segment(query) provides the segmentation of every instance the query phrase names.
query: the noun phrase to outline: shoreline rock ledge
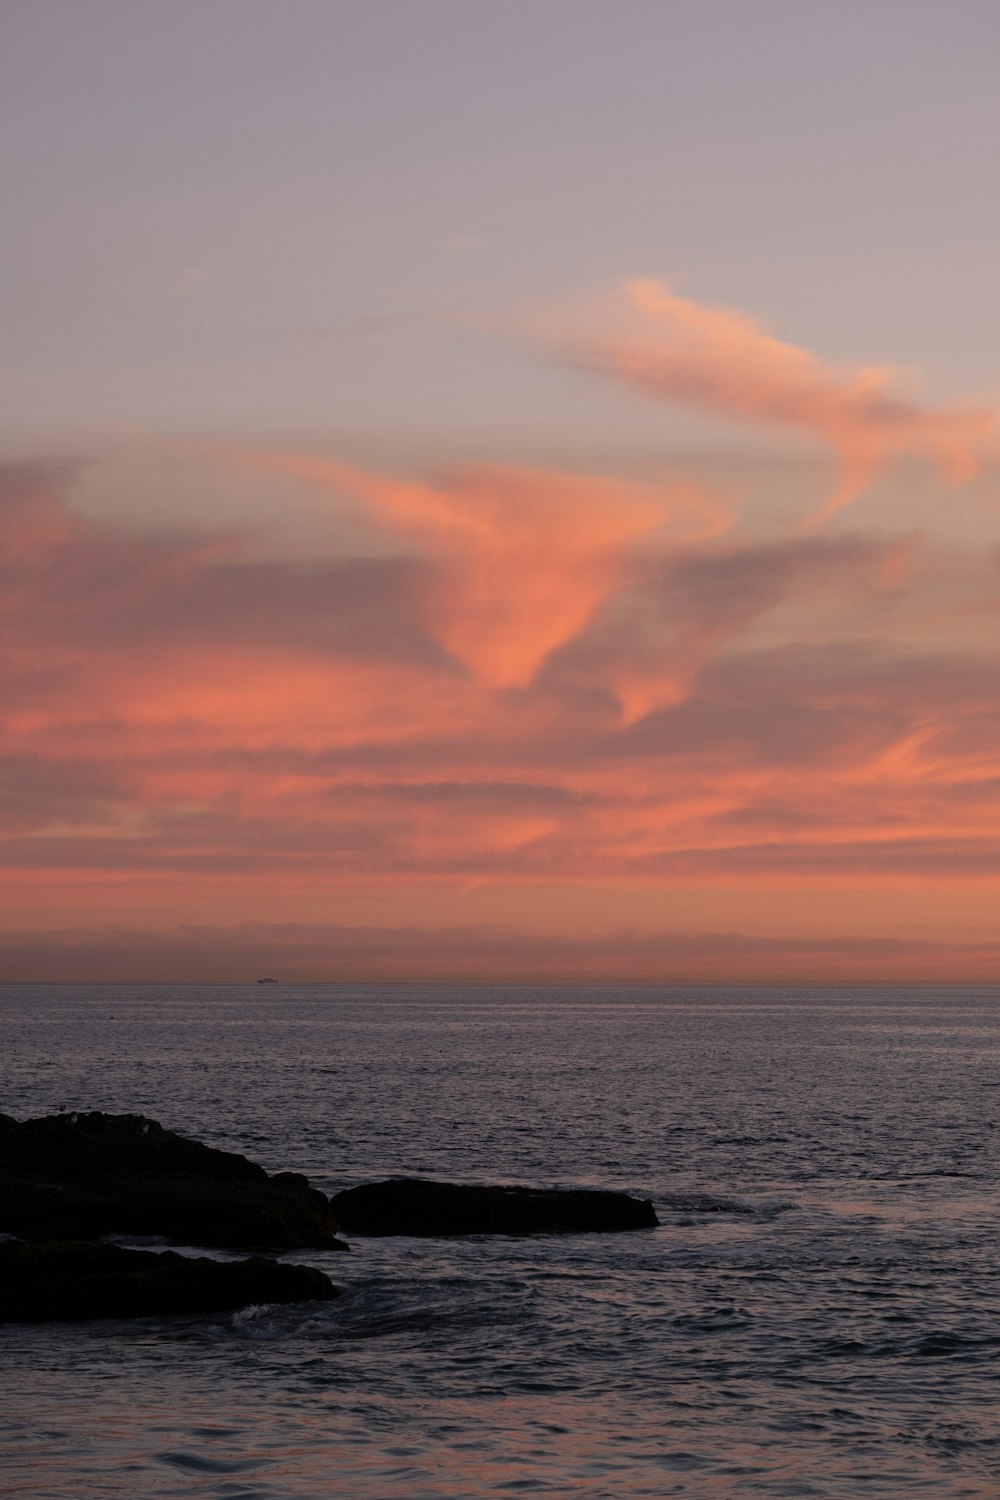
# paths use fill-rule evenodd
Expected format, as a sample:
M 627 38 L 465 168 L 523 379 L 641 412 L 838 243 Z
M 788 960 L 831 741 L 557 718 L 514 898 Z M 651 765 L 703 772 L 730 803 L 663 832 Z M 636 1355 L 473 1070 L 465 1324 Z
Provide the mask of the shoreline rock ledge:
M 397 1178 L 344 1190 L 330 1200 L 343 1230 L 363 1236 L 441 1237 L 471 1235 L 511 1235 L 619 1232 L 658 1227 L 659 1222 L 651 1202 L 608 1190 L 582 1189 L 544 1189 L 516 1186 L 456 1185 L 424 1179 Z
M 13 1240 L 0 1243 L 0 1323 L 76 1322 L 98 1318 L 122 1318 L 213 1313 L 259 1304 L 280 1304 L 330 1300 L 342 1294 L 319 1269 L 257 1257 L 232 1261 L 184 1256 L 171 1251 L 153 1252 L 125 1248 L 116 1244 L 57 1241 L 39 1244 Z
M 21 1122 L 0 1114 L 0 1232 L 30 1240 L 91 1240 L 107 1234 L 157 1236 L 188 1245 L 230 1249 L 273 1250 L 349 1250 L 336 1235 L 338 1224 L 328 1198 L 297 1173 L 272 1175 L 240 1154 L 216 1149 L 182 1137 L 143 1116 L 94 1112 L 46 1116 Z

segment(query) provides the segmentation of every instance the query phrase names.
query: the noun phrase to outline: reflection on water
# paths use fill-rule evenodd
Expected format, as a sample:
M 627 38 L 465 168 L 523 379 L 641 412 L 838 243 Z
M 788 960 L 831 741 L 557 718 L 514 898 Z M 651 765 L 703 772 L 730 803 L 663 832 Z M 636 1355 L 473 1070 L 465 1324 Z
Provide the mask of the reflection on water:
M 335 1304 L 245 1310 L 229 1316 L 2 1330 L 4 1492 L 18 1497 L 189 1496 L 266 1500 L 324 1497 L 656 1496 L 989 1497 L 1000 1496 L 1000 1428 L 995 1399 L 1000 1323 L 997 1265 L 1000 1015 L 992 992 L 879 992 L 365 990 L 336 990 L 58 989 L 1 991 L 6 1110 L 22 1116 L 65 1106 L 133 1110 L 333 1188 L 394 1170 L 460 1178 L 621 1186 L 655 1196 L 663 1228 L 624 1236 L 517 1239 L 356 1241 L 352 1256 L 309 1256 L 349 1289 Z

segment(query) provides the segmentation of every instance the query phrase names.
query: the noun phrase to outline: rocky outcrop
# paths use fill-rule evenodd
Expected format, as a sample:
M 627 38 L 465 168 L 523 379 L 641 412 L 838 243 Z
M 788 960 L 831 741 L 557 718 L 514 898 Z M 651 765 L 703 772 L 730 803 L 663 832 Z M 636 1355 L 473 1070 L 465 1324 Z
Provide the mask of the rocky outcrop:
M 0 1322 L 30 1323 L 217 1312 L 255 1304 L 329 1300 L 341 1294 L 323 1273 L 313 1268 L 257 1258 L 229 1262 L 182 1256 L 172 1252 L 150 1253 L 108 1244 L 53 1243 L 37 1244 L 12 1241 L 0 1243 Z
M 0 1231 L 25 1238 L 82 1240 L 110 1233 L 160 1236 L 187 1244 L 233 1248 L 347 1250 L 347 1245 L 336 1237 L 337 1221 L 327 1198 L 296 1173 L 269 1174 L 240 1154 L 218 1150 L 184 1138 L 143 1116 L 90 1113 L 53 1115 L 20 1123 L 0 1115 Z
M 343 1230 L 361 1235 L 455 1236 L 460 1235 L 613 1232 L 654 1227 L 659 1224 L 651 1203 L 618 1192 L 584 1189 L 551 1190 L 506 1186 L 459 1186 L 419 1179 L 392 1179 L 380 1183 L 364 1185 L 336 1194 L 331 1201 Z

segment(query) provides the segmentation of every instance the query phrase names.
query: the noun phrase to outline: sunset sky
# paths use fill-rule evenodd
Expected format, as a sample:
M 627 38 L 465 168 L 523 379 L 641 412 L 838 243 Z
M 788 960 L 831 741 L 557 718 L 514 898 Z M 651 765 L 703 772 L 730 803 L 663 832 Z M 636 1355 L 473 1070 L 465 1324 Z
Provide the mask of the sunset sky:
M 441 979 L 757 982 L 1000 980 L 1000 201 L 996 186 L 1000 6 L 981 0 L 274 0 L 8 0 L 0 28 L 0 148 L 5 206 L 0 498 L 0 979 Z

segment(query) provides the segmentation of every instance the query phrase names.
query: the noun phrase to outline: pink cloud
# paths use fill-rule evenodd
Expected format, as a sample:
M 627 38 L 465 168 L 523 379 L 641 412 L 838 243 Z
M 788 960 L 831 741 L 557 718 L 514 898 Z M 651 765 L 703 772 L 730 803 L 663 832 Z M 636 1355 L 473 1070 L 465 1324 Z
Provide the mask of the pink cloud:
M 752 319 L 739 312 L 705 306 L 676 295 L 656 280 L 635 280 L 625 286 L 626 313 L 640 322 L 637 330 L 578 340 L 570 347 L 582 363 L 662 401 L 684 405 L 716 415 L 806 434 L 820 440 L 838 456 L 841 480 L 815 519 L 821 522 L 851 502 L 888 466 L 909 455 L 926 461 L 952 486 L 971 480 L 999 455 L 997 412 L 986 408 L 923 406 L 897 392 L 893 371 L 881 366 L 831 367 L 806 350 L 777 340 Z
M 328 489 L 352 492 L 368 500 L 382 524 L 428 548 L 435 566 L 426 595 L 425 625 L 446 650 L 486 684 L 499 688 L 528 686 L 552 651 L 581 633 L 602 601 L 627 579 L 637 541 L 655 531 L 674 545 L 691 545 L 726 530 L 733 519 L 719 497 L 694 484 L 642 485 L 547 471 L 490 467 L 463 473 L 433 484 L 408 482 L 296 453 L 260 454 L 254 461 Z
M 407 895 L 434 887 L 615 887 L 642 883 L 705 891 L 705 933 L 717 890 L 871 888 L 875 904 L 886 891 L 988 886 L 1000 876 L 1000 684 L 995 647 L 971 627 L 947 649 L 895 635 L 900 611 L 917 612 L 935 560 L 910 539 L 818 535 L 766 542 L 721 529 L 727 513 L 705 492 L 493 469 L 426 486 L 301 462 L 310 485 L 348 485 L 371 501 L 373 526 L 393 528 L 399 555 L 301 562 L 252 556 L 238 535 L 146 534 L 91 520 L 73 508 L 71 474 L 22 469 L 0 484 L 0 886 L 8 915 L 25 902 L 38 914 L 85 902 L 95 923 L 112 911 L 137 932 L 155 924 L 149 915 L 196 899 L 223 954 L 222 916 L 279 898 L 329 908 L 343 891 L 394 892 L 390 928 L 403 934 Z M 508 951 L 510 972 L 577 972 L 573 964 L 612 964 L 616 944 L 595 935 L 593 948 L 511 935 L 507 949 L 481 936 L 449 939 L 455 964 L 483 974 Z M 682 951 L 634 943 L 638 975 Z M 773 948 L 738 950 L 763 973 Z M 398 951 L 433 967 L 412 933 Z M 690 951 L 691 971 L 715 972 L 702 949 Z M 373 948 L 352 948 L 359 973 Z M 94 937 L 105 956 L 116 939 Z

